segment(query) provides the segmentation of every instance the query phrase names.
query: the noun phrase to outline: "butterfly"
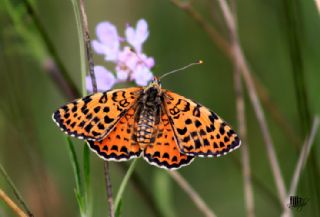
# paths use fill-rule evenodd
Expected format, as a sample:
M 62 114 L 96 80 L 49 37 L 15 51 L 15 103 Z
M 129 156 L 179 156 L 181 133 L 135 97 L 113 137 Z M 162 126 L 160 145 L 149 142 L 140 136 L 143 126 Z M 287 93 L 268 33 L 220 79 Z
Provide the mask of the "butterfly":
M 240 146 L 241 142 L 238 136 L 230 126 L 216 114 L 200 104 L 168 90 L 161 88 L 160 78 L 155 77 L 147 87 L 132 87 L 121 89 L 116 89 L 104 92 L 95 93 L 76 100 L 63 106 L 53 113 L 53 119 L 63 132 L 71 136 L 87 140 L 88 147 L 104 160 L 123 161 L 142 156 L 150 164 L 167 169 L 177 169 L 191 163 L 195 157 L 218 157 L 227 154 Z

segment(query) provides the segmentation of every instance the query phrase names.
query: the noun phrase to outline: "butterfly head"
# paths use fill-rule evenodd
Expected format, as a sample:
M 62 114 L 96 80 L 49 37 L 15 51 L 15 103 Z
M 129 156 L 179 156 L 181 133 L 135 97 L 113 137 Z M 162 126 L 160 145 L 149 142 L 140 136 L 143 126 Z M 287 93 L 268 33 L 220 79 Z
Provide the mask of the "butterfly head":
M 156 89 L 160 91 L 161 89 L 161 83 L 159 77 L 154 76 L 152 80 L 147 87 L 147 89 L 151 88 Z
M 144 90 L 144 92 L 147 98 L 146 101 L 150 101 L 151 102 L 155 101 L 156 98 L 160 97 L 162 92 L 161 85 L 160 81 L 158 77 L 154 77 L 152 81 L 149 84 Z

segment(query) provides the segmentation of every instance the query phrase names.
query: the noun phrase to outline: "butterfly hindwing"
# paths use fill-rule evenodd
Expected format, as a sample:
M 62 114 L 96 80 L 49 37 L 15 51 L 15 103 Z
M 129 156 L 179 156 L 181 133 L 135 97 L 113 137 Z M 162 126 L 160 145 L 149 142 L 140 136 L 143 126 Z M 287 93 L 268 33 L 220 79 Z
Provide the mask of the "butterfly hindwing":
M 133 139 L 134 132 L 134 112 L 135 112 L 134 108 L 131 108 L 119 121 L 113 129 L 105 138 L 100 141 L 87 141 L 90 148 L 100 157 L 106 160 L 122 161 L 127 160 L 138 157 L 141 155 L 140 147 L 138 143 Z
M 105 92 L 97 93 L 79 99 L 65 105 L 58 109 L 53 115 L 53 119 L 61 129 L 61 130 L 70 135 L 81 139 L 94 140 L 100 140 L 106 136 L 113 128 L 120 119 L 134 104 L 140 95 L 142 90 L 140 87 L 131 87 L 133 88 L 118 89 Z
M 194 157 L 186 155 L 180 152 L 179 147 L 172 128 L 169 122 L 168 117 L 164 111 L 161 116 L 161 120 L 158 126 L 157 132 L 157 136 L 154 142 L 145 148 L 143 155 L 145 160 L 151 164 L 162 168 L 169 169 L 177 169 L 183 166 L 185 166 L 191 163 Z
M 170 91 L 164 91 L 164 106 L 176 135 L 176 136 L 179 141 L 180 152 L 193 156 L 219 156 L 224 155 L 240 146 L 240 141 L 237 135 L 226 122 L 213 112 L 207 108 L 184 97 Z

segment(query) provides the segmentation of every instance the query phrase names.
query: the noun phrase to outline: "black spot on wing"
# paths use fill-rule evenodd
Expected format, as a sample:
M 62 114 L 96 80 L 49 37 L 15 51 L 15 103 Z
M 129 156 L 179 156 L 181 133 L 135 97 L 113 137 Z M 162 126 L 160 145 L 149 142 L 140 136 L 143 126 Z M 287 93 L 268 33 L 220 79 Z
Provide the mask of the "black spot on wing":
M 106 115 L 104 118 L 104 122 L 106 123 L 110 123 L 114 121 L 114 119 L 112 118 L 110 118 Z
M 177 132 L 181 135 L 183 135 L 187 132 L 187 128 L 185 126 L 183 129 L 177 128 Z

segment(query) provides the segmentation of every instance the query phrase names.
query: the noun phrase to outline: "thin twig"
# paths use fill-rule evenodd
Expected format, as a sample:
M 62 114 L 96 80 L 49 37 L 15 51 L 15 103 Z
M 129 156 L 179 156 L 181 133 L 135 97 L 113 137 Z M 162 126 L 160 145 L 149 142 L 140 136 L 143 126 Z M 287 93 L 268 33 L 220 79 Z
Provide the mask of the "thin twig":
M 94 63 L 92 53 L 90 37 L 88 26 L 87 16 L 85 10 L 85 8 L 83 0 L 80 0 L 80 10 L 82 19 L 83 31 L 84 42 L 86 47 L 86 53 L 89 65 L 89 73 L 92 80 L 92 82 L 93 92 L 97 92 L 97 85 L 95 76 L 94 71 Z
M 33 217 L 34 216 L 30 210 L 27 205 L 24 201 L 20 193 L 16 187 L 15 186 L 13 182 L 5 170 L 0 163 L 0 171 L 2 175 L 10 187 L 13 192 L 13 193 L 18 201 L 21 205 L 25 211 L 28 215 L 29 217 Z
M 234 68 L 234 83 L 236 94 L 236 101 L 237 115 L 240 137 L 242 141 L 241 155 L 242 159 L 243 175 L 245 201 L 247 216 L 250 217 L 255 217 L 254 210 L 254 202 L 252 182 L 251 173 L 249 153 L 247 142 L 247 132 L 245 116 L 245 109 L 244 96 L 241 78 L 240 68 L 238 64 L 237 65 L 235 61 Z M 237 43 L 238 45 L 239 43 L 237 30 L 236 17 L 235 11 L 233 17 L 227 16 L 229 14 L 223 13 L 228 24 L 229 22 L 228 28 L 230 33 L 232 48 L 235 48 Z M 237 3 L 233 0 L 234 6 Z M 234 26 L 229 24 L 234 23 Z
M 84 2 L 83 0 L 80 0 L 80 9 L 82 20 L 83 30 L 83 35 L 86 48 L 86 53 L 89 64 L 89 73 L 91 78 L 93 90 L 94 93 L 97 92 L 97 85 L 95 76 L 94 71 L 94 64 L 91 47 L 90 36 L 88 26 L 87 15 L 86 17 Z M 114 216 L 114 209 L 112 193 L 112 187 L 111 183 L 109 167 L 109 163 L 108 161 L 104 161 L 104 171 L 106 186 L 107 195 L 108 199 L 109 211 L 109 216 L 112 217 Z
M 111 181 L 109 173 L 109 165 L 108 161 L 104 161 L 104 173 L 106 185 L 107 197 L 107 199 L 109 207 L 109 217 L 114 217 L 114 208 L 112 192 L 112 188 Z
M 239 67 L 247 88 L 248 90 L 249 96 L 259 123 L 262 132 L 266 147 L 271 167 L 277 188 L 280 201 L 285 201 L 286 195 L 286 191 L 283 178 L 281 172 L 279 165 L 274 148 L 273 143 L 266 121 L 263 110 L 258 97 L 256 91 L 250 70 L 241 47 L 239 43 L 238 43 L 233 46 L 231 54 L 232 59 Z M 223 0 L 219 0 L 219 3 L 222 9 L 222 10 L 226 17 L 226 22 L 230 29 L 235 29 L 235 23 L 229 7 Z
M 293 129 L 292 124 L 291 125 L 285 117 L 284 117 L 279 109 L 274 103 L 270 97 L 270 96 L 267 89 L 262 85 L 260 85 L 261 83 L 258 79 L 253 73 L 252 75 L 257 92 L 262 102 L 264 107 L 268 112 L 273 120 L 277 123 L 279 127 L 287 137 L 290 142 L 291 143 L 296 146 L 297 151 L 298 149 L 299 151 L 302 140 L 298 135 Z
M 213 212 L 199 195 L 190 185 L 177 171 L 170 171 L 169 173 L 171 176 L 177 183 L 189 196 L 194 203 L 203 214 L 207 217 L 216 217 L 215 213 Z
M 258 122 L 260 126 L 263 137 L 266 147 L 269 160 L 275 181 L 278 192 L 278 194 L 280 201 L 284 201 L 286 196 L 286 191 L 284 182 L 274 148 L 273 142 L 269 131 L 264 113 L 259 99 L 256 92 L 249 67 L 247 64 L 243 53 L 241 47 L 236 45 L 235 52 L 234 61 L 237 61 L 240 67 L 249 95 L 250 99 L 256 115 Z
M 8 206 L 9 207 L 18 215 L 16 216 L 23 217 L 28 217 L 28 215 L 23 212 L 16 204 L 13 200 L 11 200 L 7 194 L 1 189 L 0 190 L 0 199 L 2 199 Z
M 291 196 L 296 194 L 297 187 L 300 179 L 302 170 L 306 162 L 308 157 L 317 132 L 318 132 L 320 121 L 319 117 L 316 116 L 313 121 L 313 122 L 310 134 L 306 140 L 302 148 L 296 167 L 294 173 L 291 183 L 289 192 L 287 197 L 289 198 Z M 290 209 L 286 207 L 283 212 L 282 217 L 288 217 L 290 213 Z

